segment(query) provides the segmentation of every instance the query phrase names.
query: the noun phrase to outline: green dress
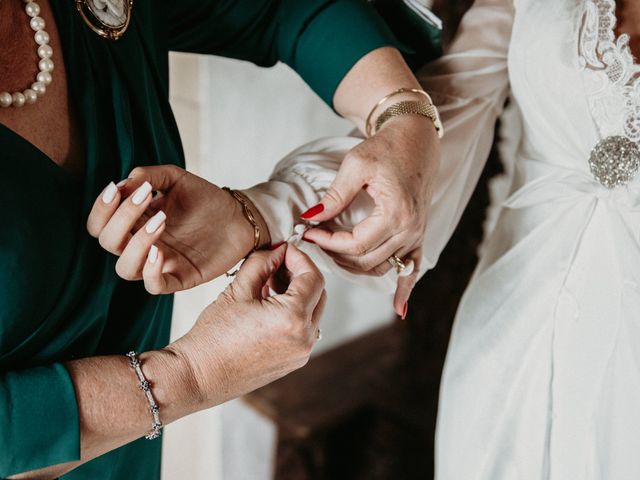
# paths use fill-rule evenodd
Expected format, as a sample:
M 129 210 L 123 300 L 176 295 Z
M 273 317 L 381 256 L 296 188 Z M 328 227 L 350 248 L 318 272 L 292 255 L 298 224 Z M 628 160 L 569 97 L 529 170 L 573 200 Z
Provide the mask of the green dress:
M 100 38 L 83 23 L 71 0 L 51 0 L 61 39 L 68 76 L 70 96 L 74 103 L 85 146 L 86 175 L 78 180 L 56 165 L 33 145 L 0 124 L 0 203 L 3 212 L 0 222 L 0 477 L 79 459 L 79 422 L 74 387 L 62 362 L 79 358 L 161 348 L 168 343 L 173 296 L 148 296 L 141 283 L 120 280 L 114 272 L 115 257 L 104 252 L 84 228 L 92 203 L 109 181 L 125 178 L 134 166 L 171 163 L 184 166 L 184 157 L 176 125 L 168 100 L 168 51 L 175 50 L 231 56 L 266 66 L 282 61 L 293 67 L 328 104 L 339 82 L 358 59 L 379 46 L 394 45 L 396 40 L 362 0 L 135 0 L 131 25 L 124 37 L 116 42 Z M 85 464 L 63 477 L 71 479 L 154 479 L 160 476 L 161 441 L 141 439 Z

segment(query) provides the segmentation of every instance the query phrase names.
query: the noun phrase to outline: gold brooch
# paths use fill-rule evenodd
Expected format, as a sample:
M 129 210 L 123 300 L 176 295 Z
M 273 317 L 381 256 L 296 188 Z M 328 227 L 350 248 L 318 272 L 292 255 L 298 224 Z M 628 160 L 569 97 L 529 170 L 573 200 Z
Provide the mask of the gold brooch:
M 94 32 L 103 37 L 112 40 L 117 40 L 123 36 L 129 26 L 133 4 L 133 0 L 75 0 L 76 7 L 85 22 Z

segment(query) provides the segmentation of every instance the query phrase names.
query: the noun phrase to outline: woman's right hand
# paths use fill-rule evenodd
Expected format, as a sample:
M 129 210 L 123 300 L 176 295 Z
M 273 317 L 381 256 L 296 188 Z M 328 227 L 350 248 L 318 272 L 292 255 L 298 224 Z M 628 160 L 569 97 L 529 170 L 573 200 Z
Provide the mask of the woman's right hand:
M 318 326 L 326 301 L 323 276 L 312 261 L 294 246 L 285 244 L 275 250 L 256 252 L 247 259 L 234 280 L 215 302 L 205 309 L 194 326 L 185 336 L 168 346 L 168 350 L 182 358 L 190 371 L 199 409 L 211 407 L 254 390 L 280 378 L 306 364 L 318 336 Z M 278 289 L 279 293 L 269 297 L 269 286 Z
M 267 384 L 304 365 L 307 361 L 317 338 L 318 325 L 326 300 L 323 277 L 308 257 L 294 247 L 284 245 L 272 251 L 255 253 L 245 262 L 234 281 L 220 297 L 203 311 L 193 328 L 184 336 L 164 349 L 140 353 L 141 368 L 149 382 L 163 423 L 167 424 L 192 413 L 217 405 Z M 141 394 L 128 360 L 122 354 L 77 359 L 64 363 L 75 388 L 78 410 L 81 458 L 77 461 L 54 465 L 18 475 L 10 478 L 57 478 L 90 460 L 141 437 L 149 432 L 150 418 L 148 400 Z M 280 293 L 270 296 L 266 288 L 269 284 Z

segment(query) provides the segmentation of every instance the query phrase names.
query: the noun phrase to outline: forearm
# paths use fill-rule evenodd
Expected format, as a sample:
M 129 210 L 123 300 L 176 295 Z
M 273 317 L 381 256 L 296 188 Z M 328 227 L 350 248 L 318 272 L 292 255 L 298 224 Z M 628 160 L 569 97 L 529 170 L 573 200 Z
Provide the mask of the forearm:
M 360 130 L 364 131 L 365 121 L 371 110 L 383 97 L 400 88 L 411 88 L 420 89 L 420 85 L 398 50 L 389 46 L 372 51 L 357 62 L 339 84 L 333 100 L 336 111 L 356 124 Z M 399 95 L 396 100 L 403 100 Z M 413 99 L 414 94 L 407 95 Z
M 14 479 L 50 479 L 59 477 L 88 461 L 139 438 L 150 431 L 152 418 L 147 400 L 140 389 L 134 373 L 126 356 L 106 356 L 88 358 L 72 361 L 66 364 L 75 389 L 80 421 L 81 457 L 79 461 L 56 465 L 10 477 Z M 159 407 L 162 422 L 166 425 L 201 408 L 194 382 L 186 363 L 169 349 L 140 354 L 141 367 L 152 388 L 152 392 Z

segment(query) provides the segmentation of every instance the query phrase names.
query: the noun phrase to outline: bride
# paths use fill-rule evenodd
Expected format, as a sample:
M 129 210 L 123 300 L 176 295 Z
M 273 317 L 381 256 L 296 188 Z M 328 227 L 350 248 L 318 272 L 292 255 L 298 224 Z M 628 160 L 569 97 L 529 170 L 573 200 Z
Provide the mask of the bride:
M 466 15 L 447 55 L 421 70 L 421 83 L 439 105 L 445 129 L 442 158 L 429 215 L 419 274 L 432 267 L 458 222 L 488 156 L 495 122 L 509 94 L 519 112 L 523 130 L 515 156 L 513 181 L 508 199 L 502 204 L 497 224 L 486 240 L 482 257 L 458 310 L 442 381 L 436 452 L 436 477 L 441 480 L 582 479 L 640 479 L 640 332 L 640 181 L 637 171 L 640 165 L 640 67 L 634 61 L 632 47 L 640 52 L 640 4 L 626 0 L 477 0 Z M 290 212 L 293 205 L 294 217 L 321 199 L 346 151 L 359 142 L 358 138 L 331 138 L 309 144 L 280 162 L 270 181 L 246 192 L 263 214 L 273 238 L 299 240 Z M 354 272 L 367 273 L 358 260 L 340 257 L 323 225 L 304 232 L 305 249 L 326 267 L 360 281 L 392 290 L 396 280 L 394 271 L 381 276 L 355 276 Z M 366 215 L 372 204 L 363 192 L 340 219 L 338 228 L 350 228 Z M 340 269 L 328 257 L 339 258 Z
M 492 122 L 485 121 L 502 109 L 504 95 L 510 91 L 521 117 L 522 134 L 515 159 L 515 173 L 509 198 L 504 202 L 496 227 L 486 242 L 484 254 L 459 307 L 442 382 L 437 435 L 436 476 L 440 479 L 623 479 L 640 477 L 640 433 L 640 335 L 637 312 L 640 305 L 639 182 L 636 174 L 640 163 L 640 113 L 639 68 L 634 62 L 628 32 L 637 47 L 640 7 L 629 1 L 600 0 L 574 1 L 541 0 L 478 1 L 467 15 L 449 57 L 430 68 L 435 83 L 450 81 L 442 90 L 456 95 L 467 92 L 483 104 L 484 114 L 469 112 L 460 131 L 467 131 L 465 162 L 471 165 L 485 159 Z M 452 151 L 444 149 L 445 165 Z

